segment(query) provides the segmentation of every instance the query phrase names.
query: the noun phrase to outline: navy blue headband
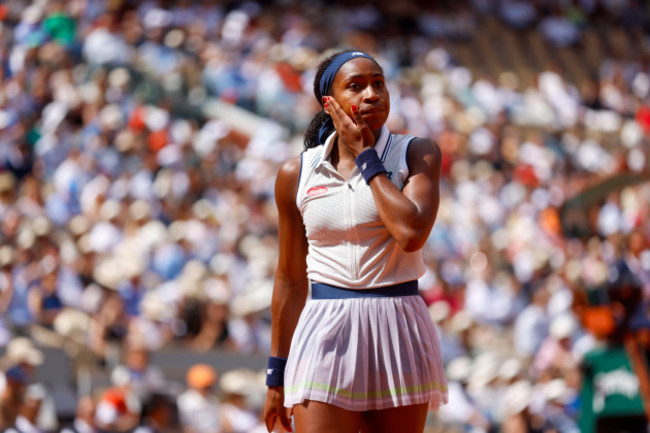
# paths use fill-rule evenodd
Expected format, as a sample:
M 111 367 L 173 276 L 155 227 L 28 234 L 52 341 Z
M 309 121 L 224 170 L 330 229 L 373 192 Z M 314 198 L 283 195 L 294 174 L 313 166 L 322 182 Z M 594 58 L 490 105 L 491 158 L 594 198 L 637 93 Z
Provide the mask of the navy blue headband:
M 372 57 L 365 53 L 360 51 L 347 51 L 349 52 L 344 52 L 336 56 L 324 71 L 320 79 L 319 85 L 321 96 L 324 96 L 328 94 L 330 90 L 335 77 L 338 71 L 344 64 L 353 59 L 363 57 L 361 58 L 366 58 L 376 63 L 376 62 Z
M 358 58 L 366 58 L 376 63 L 376 60 L 364 52 L 358 51 L 347 51 L 336 56 L 325 69 L 319 81 L 319 88 L 321 96 L 328 95 L 335 77 L 338 71 L 344 64 L 353 59 Z M 327 120 L 322 125 L 319 130 L 318 139 L 319 137 L 319 143 L 323 144 L 327 138 L 327 132 L 334 128 L 334 126 L 330 116 L 327 116 Z

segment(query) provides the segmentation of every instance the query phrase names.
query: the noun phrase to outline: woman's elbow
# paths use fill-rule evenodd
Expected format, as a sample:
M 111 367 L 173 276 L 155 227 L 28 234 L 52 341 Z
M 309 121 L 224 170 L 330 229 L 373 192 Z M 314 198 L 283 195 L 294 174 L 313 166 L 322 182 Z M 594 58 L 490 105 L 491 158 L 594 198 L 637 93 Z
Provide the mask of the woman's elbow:
M 405 252 L 409 252 L 409 253 L 418 251 L 419 250 L 424 246 L 424 242 L 418 242 L 420 241 L 416 242 L 410 242 L 407 244 L 402 246 L 402 248 Z
M 394 238 L 402 250 L 406 252 L 414 252 L 423 248 L 429 237 L 434 221 L 428 218 L 426 219 L 406 221 L 393 229 Z
M 414 252 L 420 250 L 424 245 L 426 243 L 427 237 L 420 233 L 414 233 L 410 233 L 400 237 L 398 243 L 401 249 L 406 252 Z

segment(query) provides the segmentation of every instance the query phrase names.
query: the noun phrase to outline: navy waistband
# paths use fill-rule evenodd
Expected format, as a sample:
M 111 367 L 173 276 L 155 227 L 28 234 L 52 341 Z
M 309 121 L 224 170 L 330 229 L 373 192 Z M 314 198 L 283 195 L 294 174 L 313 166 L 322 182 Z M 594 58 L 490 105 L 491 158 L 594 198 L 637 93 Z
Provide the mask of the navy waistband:
M 377 288 L 365 289 L 354 289 L 342 288 L 322 283 L 316 283 L 312 282 L 312 299 L 339 299 L 354 298 L 377 297 L 387 297 L 410 296 L 419 295 L 418 284 L 418 280 L 413 280 L 406 282 Z

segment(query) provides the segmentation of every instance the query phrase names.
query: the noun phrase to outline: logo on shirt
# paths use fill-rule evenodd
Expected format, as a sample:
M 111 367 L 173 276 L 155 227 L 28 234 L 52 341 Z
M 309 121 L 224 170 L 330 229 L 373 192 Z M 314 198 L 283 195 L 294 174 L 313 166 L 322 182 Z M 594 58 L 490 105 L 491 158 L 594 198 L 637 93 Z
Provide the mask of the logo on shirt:
M 317 196 L 325 193 L 329 189 L 325 186 L 318 186 L 316 187 L 311 188 L 307 191 L 307 195 L 311 197 Z

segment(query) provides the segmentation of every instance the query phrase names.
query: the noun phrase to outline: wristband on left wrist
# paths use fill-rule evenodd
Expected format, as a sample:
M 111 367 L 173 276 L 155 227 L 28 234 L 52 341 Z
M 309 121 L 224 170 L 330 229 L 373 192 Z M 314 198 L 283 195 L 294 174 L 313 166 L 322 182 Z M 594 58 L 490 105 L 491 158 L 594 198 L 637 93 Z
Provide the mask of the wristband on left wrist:
M 371 179 L 375 176 L 381 173 L 387 173 L 386 169 L 374 148 L 369 148 L 360 153 L 356 158 L 355 162 L 367 184 L 369 184 Z

